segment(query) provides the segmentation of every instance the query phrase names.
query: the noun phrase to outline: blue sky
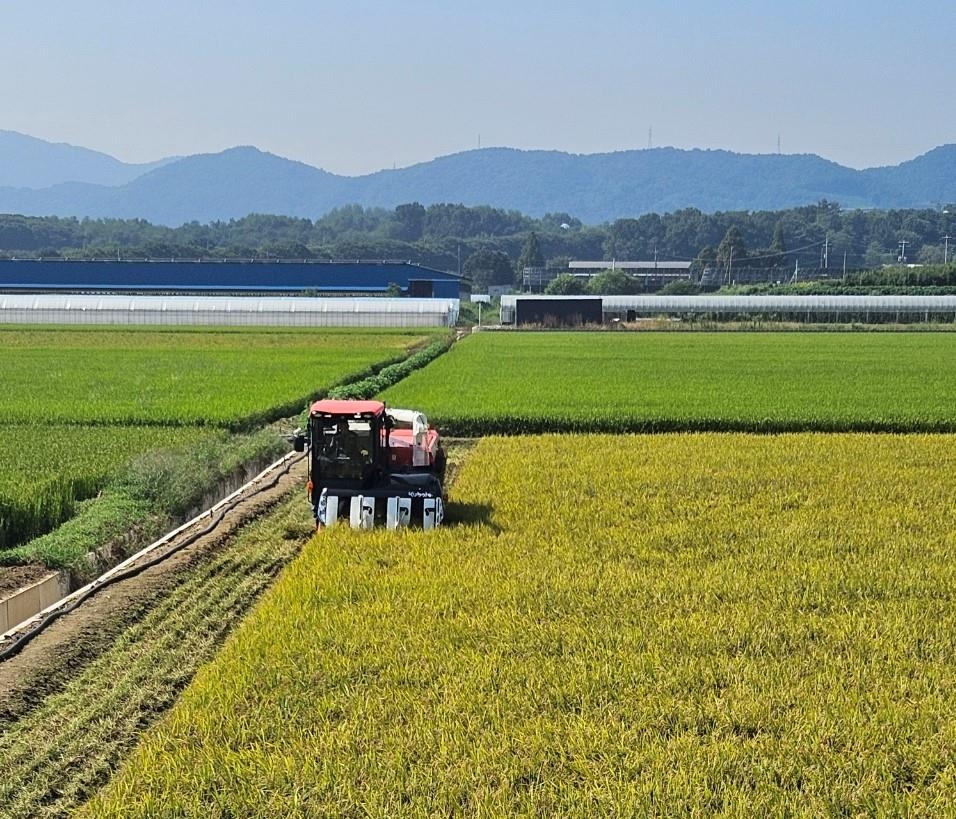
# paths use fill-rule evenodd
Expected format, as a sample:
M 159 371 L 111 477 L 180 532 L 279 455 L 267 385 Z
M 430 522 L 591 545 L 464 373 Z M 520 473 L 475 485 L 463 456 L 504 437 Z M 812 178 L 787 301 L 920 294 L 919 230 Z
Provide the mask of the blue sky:
M 0 68 L 5 78 L 0 128 L 105 151 L 129 162 L 249 144 L 338 173 L 355 174 L 410 164 L 478 146 L 502 145 L 585 153 L 647 147 L 650 128 L 654 147 L 715 148 L 758 153 L 786 153 L 814 153 L 855 168 L 897 163 L 956 139 L 956 86 L 950 53 L 956 36 L 956 4 L 952 0 L 791 2 L 626 2 L 614 0 L 455 3 L 419 0 L 398 3 L 219 0 L 144 2 L 138 0 L 35 0 L 0 5 Z

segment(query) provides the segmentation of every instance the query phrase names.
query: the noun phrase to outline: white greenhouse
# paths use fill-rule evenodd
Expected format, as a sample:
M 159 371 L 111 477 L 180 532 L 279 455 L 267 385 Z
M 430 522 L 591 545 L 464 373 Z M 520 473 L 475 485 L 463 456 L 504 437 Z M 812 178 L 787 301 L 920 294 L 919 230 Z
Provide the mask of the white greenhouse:
M 436 298 L 349 298 L 174 296 L 75 295 L 63 294 L 0 294 L 0 323 L 33 324 L 180 325 L 343 327 L 424 327 L 453 326 L 458 320 L 459 300 Z
M 926 321 L 949 322 L 956 321 L 956 296 L 890 295 L 756 295 L 749 296 L 719 295 L 659 295 L 623 296 L 601 296 L 604 320 L 616 318 L 624 320 L 661 316 L 693 316 L 729 320 L 738 317 L 757 317 L 780 318 L 797 321 L 874 322 L 899 321 Z M 506 295 L 501 298 L 500 317 L 502 325 L 515 323 L 518 300 L 528 299 L 538 302 L 549 300 L 572 302 L 580 297 L 572 296 Z

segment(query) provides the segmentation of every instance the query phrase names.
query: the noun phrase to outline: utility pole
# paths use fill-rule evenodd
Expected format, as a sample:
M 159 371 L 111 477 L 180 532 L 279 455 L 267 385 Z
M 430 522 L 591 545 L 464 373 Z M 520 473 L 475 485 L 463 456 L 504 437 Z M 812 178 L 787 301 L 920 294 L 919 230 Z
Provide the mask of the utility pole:
M 906 264 L 905 246 L 910 242 L 906 240 L 901 240 L 897 243 L 901 248 L 899 260 L 901 264 Z
M 846 278 L 846 262 L 847 252 L 848 251 L 844 250 L 843 259 L 843 279 L 845 282 Z
M 828 246 L 829 242 L 828 237 L 828 233 L 825 238 L 824 253 L 824 268 L 828 270 Z
M 943 237 L 945 242 L 944 247 L 944 264 L 948 264 L 948 242 L 955 237 L 947 235 Z
M 733 283 L 732 282 L 732 269 L 733 255 L 734 249 L 731 244 L 730 251 L 728 271 L 727 282 L 729 284 Z

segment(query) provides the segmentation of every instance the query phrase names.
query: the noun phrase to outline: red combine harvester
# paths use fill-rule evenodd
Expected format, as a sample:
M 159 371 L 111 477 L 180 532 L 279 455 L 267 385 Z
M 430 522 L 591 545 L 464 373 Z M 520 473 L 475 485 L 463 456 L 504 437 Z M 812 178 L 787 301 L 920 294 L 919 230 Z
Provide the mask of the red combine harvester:
M 295 451 L 309 451 L 309 494 L 317 527 L 331 526 L 346 516 L 353 528 L 369 528 L 382 523 L 393 529 L 415 523 L 428 530 L 441 523 L 444 515 L 443 485 L 446 459 L 437 431 L 429 426 L 424 415 L 416 411 L 386 408 L 381 401 L 324 399 L 311 406 L 308 428 L 305 433 L 295 435 L 294 444 Z

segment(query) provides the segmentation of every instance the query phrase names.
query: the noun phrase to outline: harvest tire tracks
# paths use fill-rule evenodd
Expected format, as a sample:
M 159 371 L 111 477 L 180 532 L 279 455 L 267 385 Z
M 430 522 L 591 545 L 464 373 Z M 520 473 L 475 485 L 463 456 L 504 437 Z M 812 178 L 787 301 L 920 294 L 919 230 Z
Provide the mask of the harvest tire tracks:
M 270 489 L 243 500 L 230 510 L 216 529 L 159 564 L 102 591 L 41 633 L 18 654 L 0 665 L 0 764 L 5 772 L 0 789 L 0 816 L 61 816 L 79 804 L 108 779 L 141 733 L 163 714 L 202 663 L 209 659 L 231 629 L 311 534 L 308 505 L 299 497 L 287 498 L 304 485 L 306 466 L 301 460 Z

